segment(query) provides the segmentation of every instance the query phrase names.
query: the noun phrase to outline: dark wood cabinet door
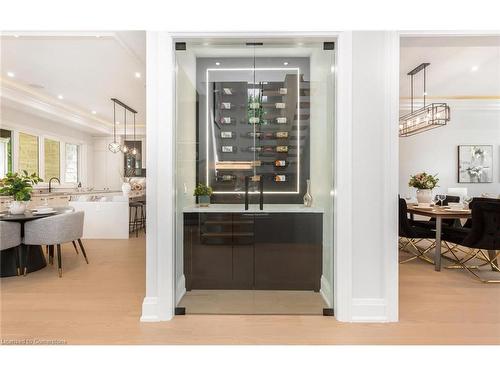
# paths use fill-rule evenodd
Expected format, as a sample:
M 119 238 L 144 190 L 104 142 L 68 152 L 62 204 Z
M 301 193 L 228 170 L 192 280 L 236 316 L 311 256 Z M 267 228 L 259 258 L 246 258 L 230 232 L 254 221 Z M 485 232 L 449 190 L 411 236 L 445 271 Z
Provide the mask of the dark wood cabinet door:
M 321 274 L 322 230 L 322 214 L 304 213 L 255 213 L 255 289 L 276 290 L 310 290 L 319 291 Z
M 254 214 L 245 214 L 233 213 L 233 289 L 242 289 L 244 290 L 253 289 L 254 283 Z
M 208 213 L 206 214 L 199 214 L 198 232 L 192 234 L 191 268 L 191 280 L 190 285 L 191 289 L 232 289 L 232 283 L 233 264 L 232 259 L 233 248 L 232 239 L 232 213 Z

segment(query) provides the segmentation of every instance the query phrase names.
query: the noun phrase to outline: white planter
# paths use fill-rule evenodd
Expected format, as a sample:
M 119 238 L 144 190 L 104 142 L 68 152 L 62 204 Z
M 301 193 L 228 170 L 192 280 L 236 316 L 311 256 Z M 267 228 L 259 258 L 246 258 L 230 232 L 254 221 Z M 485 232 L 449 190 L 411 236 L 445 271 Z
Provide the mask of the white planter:
M 19 201 L 12 201 L 9 207 L 9 211 L 10 213 L 15 215 L 22 214 L 24 213 L 27 207 L 27 202 Z
M 123 182 L 121 188 L 124 195 L 129 195 L 130 191 L 131 193 L 132 188 L 129 182 Z
M 417 202 L 420 203 L 429 203 L 429 205 L 432 201 L 432 190 L 430 189 L 420 189 L 418 190 L 417 191 Z

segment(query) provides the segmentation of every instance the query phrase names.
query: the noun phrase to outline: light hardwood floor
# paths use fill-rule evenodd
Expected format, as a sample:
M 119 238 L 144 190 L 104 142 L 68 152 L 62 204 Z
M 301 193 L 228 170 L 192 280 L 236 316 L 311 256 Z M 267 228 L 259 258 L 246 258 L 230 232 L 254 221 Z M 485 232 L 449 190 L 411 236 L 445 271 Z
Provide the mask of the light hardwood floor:
M 455 344 L 500 344 L 500 285 L 483 285 L 473 280 L 462 271 L 444 270 L 440 273 L 434 272 L 433 267 L 422 262 L 411 262 L 400 267 L 400 323 L 364 324 L 341 323 L 332 318 L 319 316 L 221 315 L 192 315 L 175 317 L 173 321 L 158 323 L 140 323 L 141 304 L 144 295 L 145 263 L 144 238 L 128 240 L 85 240 L 90 265 L 86 265 L 81 255 L 77 256 L 71 246 L 65 245 L 63 251 L 63 278 L 59 279 L 55 268 L 50 266 L 27 276 L 1 279 L 1 337 L 5 343 L 15 339 L 63 340 L 69 344 Z

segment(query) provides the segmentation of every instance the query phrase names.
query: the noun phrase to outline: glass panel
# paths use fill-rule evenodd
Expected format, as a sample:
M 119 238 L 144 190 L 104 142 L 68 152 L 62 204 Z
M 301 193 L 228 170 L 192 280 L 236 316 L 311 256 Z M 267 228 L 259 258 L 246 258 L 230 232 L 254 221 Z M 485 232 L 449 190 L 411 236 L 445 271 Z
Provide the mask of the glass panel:
M 65 182 L 72 183 L 77 183 L 79 178 L 78 172 L 79 146 L 75 144 L 66 143 L 65 148 Z
M 45 138 L 44 141 L 44 166 L 45 164 L 44 179 L 48 182 L 50 178 L 55 177 L 60 178 L 60 142 L 56 141 Z
M 7 172 L 12 172 L 13 168 L 12 161 L 13 161 L 12 156 L 12 133 L 10 130 L 0 129 L 0 178 L 4 178 Z
M 186 43 L 186 50 L 176 51 L 176 284 L 178 306 L 185 307 L 187 313 L 272 314 L 322 314 L 324 308 L 332 307 L 333 295 L 333 198 L 334 156 L 335 50 L 323 50 L 323 41 L 290 42 L 286 40 L 276 40 L 258 45 L 248 45 L 247 41 L 221 40 L 211 44 L 194 40 Z M 192 196 L 196 184 L 205 184 L 213 189 L 209 207 L 203 207 L 205 198 Z M 245 210 L 245 192 L 248 186 L 249 207 Z M 304 201 L 310 202 L 312 195 L 313 207 L 304 207 Z M 262 195 L 263 209 L 257 204 Z
M 34 173 L 39 174 L 39 150 L 38 137 L 28 134 L 23 133 L 19 133 L 19 171 L 26 170 L 30 174 Z

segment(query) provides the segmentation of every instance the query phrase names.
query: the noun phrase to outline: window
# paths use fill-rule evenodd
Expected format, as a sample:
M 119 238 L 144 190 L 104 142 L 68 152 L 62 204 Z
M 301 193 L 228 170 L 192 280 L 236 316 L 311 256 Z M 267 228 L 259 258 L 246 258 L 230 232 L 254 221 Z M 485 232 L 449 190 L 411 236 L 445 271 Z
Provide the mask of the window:
M 19 170 L 26 170 L 30 174 L 34 173 L 39 174 L 39 148 L 38 137 L 28 134 L 23 133 L 19 133 Z
M 55 177 L 60 178 L 60 142 L 45 138 L 44 143 L 44 164 L 45 162 L 44 179 L 48 182 L 50 178 Z
M 0 129 L 0 178 L 3 178 L 8 172 L 12 172 L 12 132 L 4 129 Z
M 65 148 L 65 182 L 69 182 L 74 183 L 78 182 L 78 169 L 79 145 L 66 143 Z

